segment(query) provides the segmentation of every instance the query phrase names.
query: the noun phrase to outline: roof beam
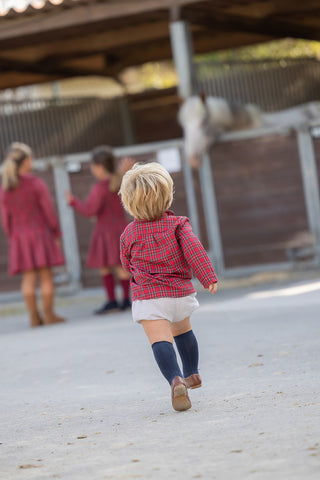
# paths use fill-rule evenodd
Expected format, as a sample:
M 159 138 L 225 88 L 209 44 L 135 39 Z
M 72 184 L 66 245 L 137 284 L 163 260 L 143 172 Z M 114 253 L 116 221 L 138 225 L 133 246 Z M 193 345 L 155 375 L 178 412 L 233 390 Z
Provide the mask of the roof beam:
M 42 83 L 50 82 L 64 78 L 64 76 L 55 75 L 37 74 L 28 72 L 21 74 L 21 72 L 11 71 L 9 72 L 2 72 L 0 76 L 0 90 L 8 88 L 16 88 L 21 86 L 32 85 Z
M 129 49 L 122 47 L 114 50 L 111 54 L 112 58 L 108 60 L 108 52 L 103 52 L 98 55 L 93 55 L 81 58 L 68 59 L 60 58 L 50 59 L 39 62 L 5 59 L 0 57 L 0 67 L 2 71 L 0 77 L 0 89 L 15 87 L 19 85 L 19 78 L 21 78 L 21 85 L 48 82 L 68 77 L 96 75 L 101 76 L 117 77 L 124 68 L 142 64 L 148 61 L 171 59 L 171 48 L 168 38 L 166 42 L 162 39 L 157 41 L 136 45 Z M 213 35 L 209 32 L 201 31 L 195 31 L 194 36 L 195 53 L 201 53 L 238 46 L 239 44 L 246 45 L 265 41 L 268 37 L 262 35 L 243 32 L 230 32 L 226 35 L 220 31 Z
M 215 27 L 218 30 L 234 30 L 266 35 L 275 38 L 293 37 L 294 38 L 302 38 L 314 40 L 320 40 L 320 31 L 319 27 L 312 25 L 301 24 L 290 22 L 290 16 L 288 20 L 284 20 L 283 17 L 277 18 L 276 16 L 263 19 L 252 18 L 226 13 L 218 9 L 210 8 L 207 12 L 207 17 L 199 16 L 195 10 L 194 16 L 194 23 L 199 25 L 206 26 L 208 30 L 212 31 Z
M 2 49 L 0 53 L 0 57 L 21 60 L 25 60 L 37 62 L 46 59 L 51 59 L 60 58 L 65 59 L 80 56 L 92 55 L 101 52 L 107 52 L 109 49 L 120 48 L 125 46 L 129 48 L 133 45 L 145 42 L 150 42 L 160 39 L 168 39 L 169 35 L 169 26 L 168 21 L 164 22 L 160 22 L 142 23 L 137 26 L 130 26 L 126 28 L 111 30 L 101 33 L 79 36 L 76 38 L 71 38 L 40 43 L 35 45 L 7 50 Z
M 18 45 L 25 44 L 28 37 L 33 43 L 41 36 L 45 34 L 47 38 L 52 38 L 53 34 L 63 31 L 66 38 L 75 35 L 75 31 L 79 32 L 79 28 L 83 27 L 88 31 L 98 25 L 102 25 L 107 22 L 110 24 L 116 20 L 136 16 L 140 14 L 147 16 L 155 12 L 162 12 L 167 16 L 174 4 L 180 7 L 208 3 L 201 0 L 159 0 L 137 0 L 133 2 L 129 0 L 117 0 L 119 1 L 94 3 L 90 5 L 81 5 L 68 9 L 59 9 L 46 12 L 40 12 L 29 17 L 23 15 L 9 19 L 0 19 L 0 47 L 12 48 Z
M 56 65 L 49 62 L 37 63 L 32 63 L 20 61 L 13 61 L 0 58 L 0 65 L 1 73 L 0 78 L 3 75 L 21 72 L 27 75 L 44 75 L 62 78 L 78 76 L 99 75 L 107 75 L 108 71 L 105 66 L 104 58 L 101 58 L 99 62 L 95 57 L 92 59 L 87 59 L 88 66 L 79 64 L 72 65 L 57 63 Z M 90 66 L 90 60 L 92 60 L 93 65 Z M 99 68 L 96 67 L 98 63 Z
M 259 3 L 255 2 L 252 4 L 243 5 L 239 4 L 232 4 L 232 2 L 226 7 L 225 11 L 229 14 L 234 14 L 242 17 L 265 18 L 276 15 L 281 15 L 296 14 L 310 12 L 315 10 L 319 10 L 319 0 L 310 0 L 306 1 L 296 0 L 271 0 Z
M 238 47 L 240 45 L 247 45 L 267 41 L 271 37 L 260 34 L 233 31 L 225 32 L 221 32 L 217 31 L 213 36 L 211 32 L 200 31 L 193 35 L 194 50 L 196 54 L 205 53 L 223 49 Z M 129 51 L 121 49 L 115 50 L 115 54 L 119 61 L 114 63 L 112 68 L 115 75 L 127 67 L 138 65 L 155 59 L 160 60 L 172 59 L 171 45 L 168 40 L 161 42 L 155 42 L 142 46 L 137 45 L 131 48 Z

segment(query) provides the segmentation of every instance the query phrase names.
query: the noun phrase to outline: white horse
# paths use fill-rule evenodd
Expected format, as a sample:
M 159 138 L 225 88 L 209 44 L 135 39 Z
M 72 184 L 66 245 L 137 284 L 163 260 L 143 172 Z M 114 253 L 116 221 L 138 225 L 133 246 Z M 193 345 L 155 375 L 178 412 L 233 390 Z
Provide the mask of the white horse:
M 313 120 L 320 119 L 320 102 L 313 102 L 304 104 L 291 108 L 271 113 L 262 112 L 260 108 L 256 105 L 250 104 L 233 104 L 222 98 L 218 97 L 208 97 L 204 99 L 199 96 L 192 96 L 185 100 L 180 108 L 178 116 L 178 120 L 184 131 L 184 147 L 186 156 L 188 161 L 192 167 L 197 168 L 201 165 L 201 158 L 217 140 L 222 133 L 233 130 L 259 128 L 263 126 L 284 126 L 293 127 L 299 124 Z

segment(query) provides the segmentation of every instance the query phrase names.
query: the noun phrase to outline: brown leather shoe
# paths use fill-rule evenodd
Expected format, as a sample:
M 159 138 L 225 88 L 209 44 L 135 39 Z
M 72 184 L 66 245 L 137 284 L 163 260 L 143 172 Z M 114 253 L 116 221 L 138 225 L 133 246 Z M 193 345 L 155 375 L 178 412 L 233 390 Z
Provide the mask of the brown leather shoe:
M 193 389 L 201 387 L 202 383 L 201 378 L 199 374 L 192 374 L 184 379 L 188 388 Z
M 188 396 L 187 387 L 186 383 L 184 379 L 178 376 L 176 376 L 171 383 L 172 401 L 172 405 L 175 411 L 183 411 L 188 409 L 192 406 Z

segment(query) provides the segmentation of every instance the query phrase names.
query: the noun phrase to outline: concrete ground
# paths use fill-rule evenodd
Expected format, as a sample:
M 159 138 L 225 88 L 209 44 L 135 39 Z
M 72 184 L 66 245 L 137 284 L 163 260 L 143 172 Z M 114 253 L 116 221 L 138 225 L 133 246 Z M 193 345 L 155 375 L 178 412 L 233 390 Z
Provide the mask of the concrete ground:
M 168 479 L 269 480 L 311 480 L 320 478 L 320 277 L 307 280 L 219 291 L 214 297 L 204 293 L 198 294 L 201 307 L 194 315 L 193 324 L 200 346 L 203 387 L 191 392 L 192 409 L 186 412 L 174 412 L 171 406 L 169 387 L 158 371 L 141 327 L 132 324 L 129 312 L 97 317 L 90 313 L 101 302 L 101 295 L 94 292 L 84 292 L 75 297 L 58 300 L 58 311 L 68 317 L 68 323 L 30 330 L 21 304 L 0 306 L 0 480 L 58 479 L 69 480 Z

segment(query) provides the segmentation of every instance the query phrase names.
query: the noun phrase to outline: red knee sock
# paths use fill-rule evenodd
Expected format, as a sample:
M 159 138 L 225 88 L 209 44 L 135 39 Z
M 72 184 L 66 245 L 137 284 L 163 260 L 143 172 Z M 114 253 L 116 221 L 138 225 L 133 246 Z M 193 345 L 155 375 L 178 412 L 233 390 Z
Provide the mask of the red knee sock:
M 114 301 L 116 300 L 115 293 L 115 281 L 113 276 L 111 273 L 103 276 L 102 277 L 103 285 L 104 285 L 109 301 Z
M 129 298 L 130 280 L 120 280 L 121 285 L 123 290 L 123 296 L 124 300 L 130 299 Z

